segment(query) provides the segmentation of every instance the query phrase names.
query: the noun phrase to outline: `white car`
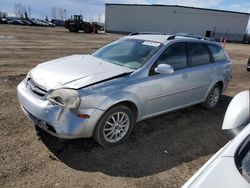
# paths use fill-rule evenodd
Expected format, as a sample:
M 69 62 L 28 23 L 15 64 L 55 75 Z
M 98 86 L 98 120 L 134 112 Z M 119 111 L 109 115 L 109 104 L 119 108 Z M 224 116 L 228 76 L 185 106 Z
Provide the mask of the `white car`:
M 228 132 L 230 136 L 234 137 L 209 160 L 183 185 L 183 188 L 194 188 L 198 187 L 205 188 L 250 188 L 250 100 L 249 91 L 245 91 L 236 95 L 230 103 L 225 116 L 223 124 L 222 129 Z

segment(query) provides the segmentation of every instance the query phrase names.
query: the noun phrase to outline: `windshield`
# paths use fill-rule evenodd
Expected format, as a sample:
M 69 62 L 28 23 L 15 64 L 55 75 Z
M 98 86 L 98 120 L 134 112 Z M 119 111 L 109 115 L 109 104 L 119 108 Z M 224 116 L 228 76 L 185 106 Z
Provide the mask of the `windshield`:
M 149 59 L 151 57 L 156 53 L 161 46 L 161 43 L 142 40 L 134 39 L 122 39 L 111 43 L 96 51 L 96 52 L 92 54 L 93 56 L 109 62 L 115 64 L 129 68 L 133 69 L 137 69 L 144 65 Z

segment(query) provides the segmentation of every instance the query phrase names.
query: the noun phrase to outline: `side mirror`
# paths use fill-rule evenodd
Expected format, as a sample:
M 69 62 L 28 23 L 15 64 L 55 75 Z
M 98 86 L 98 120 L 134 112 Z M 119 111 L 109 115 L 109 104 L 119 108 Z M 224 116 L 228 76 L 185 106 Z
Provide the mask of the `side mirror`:
M 174 69 L 171 65 L 165 64 L 160 64 L 155 68 L 155 72 L 157 73 L 164 74 L 170 74 L 174 73 Z
M 224 118 L 222 129 L 229 132 L 230 137 L 235 137 L 245 125 L 247 123 L 249 123 L 250 117 L 250 92 L 248 91 L 243 91 L 238 94 L 233 98 L 228 107 Z

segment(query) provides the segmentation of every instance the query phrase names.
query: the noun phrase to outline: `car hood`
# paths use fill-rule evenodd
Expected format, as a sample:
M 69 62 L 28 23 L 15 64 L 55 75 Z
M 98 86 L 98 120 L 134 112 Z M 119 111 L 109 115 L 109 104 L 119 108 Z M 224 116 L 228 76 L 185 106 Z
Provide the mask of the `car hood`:
M 72 88 L 76 89 L 90 85 L 108 79 L 122 75 L 126 73 L 130 73 L 135 70 L 131 69 L 110 63 L 92 56 L 90 55 L 73 55 L 62 58 L 46 62 L 39 65 L 32 70 L 30 74 L 31 79 L 36 83 L 43 88 L 47 90 L 63 87 Z

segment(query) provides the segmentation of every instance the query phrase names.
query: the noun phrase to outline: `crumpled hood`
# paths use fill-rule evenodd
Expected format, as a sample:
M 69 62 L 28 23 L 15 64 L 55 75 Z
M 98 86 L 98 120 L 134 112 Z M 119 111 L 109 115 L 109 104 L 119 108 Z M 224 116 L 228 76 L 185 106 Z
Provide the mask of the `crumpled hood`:
M 42 87 L 46 89 L 46 90 L 53 89 L 60 87 L 65 87 L 77 89 L 88 85 L 126 73 L 134 72 L 134 70 L 107 62 L 97 58 L 90 55 L 74 55 L 50 61 L 39 65 L 32 70 L 30 74 L 32 80 Z

